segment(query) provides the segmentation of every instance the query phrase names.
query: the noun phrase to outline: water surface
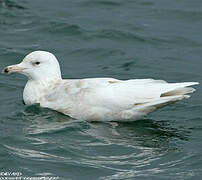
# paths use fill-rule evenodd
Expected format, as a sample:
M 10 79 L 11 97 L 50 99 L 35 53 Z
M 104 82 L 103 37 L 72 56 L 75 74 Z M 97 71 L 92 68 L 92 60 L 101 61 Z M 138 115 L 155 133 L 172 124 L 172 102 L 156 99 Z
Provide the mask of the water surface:
M 20 62 L 27 53 L 38 49 L 50 51 L 56 55 L 61 65 L 63 77 L 68 78 L 101 77 L 112 77 L 121 79 L 140 78 L 148 78 L 163 79 L 170 82 L 195 81 L 201 81 L 202 77 L 202 36 L 201 32 L 202 24 L 202 1 L 196 0 L 167 1 L 163 0 L 87 0 L 68 1 L 38 0 L 32 1 L 18 0 L 0 0 L 0 68 Z M 0 172 L 20 172 L 25 176 L 53 176 L 63 180 L 92 179 L 110 180 L 119 179 L 202 179 L 202 98 L 200 85 L 190 99 L 179 102 L 151 114 L 144 119 L 131 123 L 119 123 L 115 130 L 107 123 L 90 123 L 78 120 L 74 121 L 68 117 L 48 109 L 41 108 L 37 105 L 31 106 L 24 105 L 22 101 L 22 93 L 26 78 L 15 74 L 8 76 L 1 74 L 0 79 L 0 108 Z

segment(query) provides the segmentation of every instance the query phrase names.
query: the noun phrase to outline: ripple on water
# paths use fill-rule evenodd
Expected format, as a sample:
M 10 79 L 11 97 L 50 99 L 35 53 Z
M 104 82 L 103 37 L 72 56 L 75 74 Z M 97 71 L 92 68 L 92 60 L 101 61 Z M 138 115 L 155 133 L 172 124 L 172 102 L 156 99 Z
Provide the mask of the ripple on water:
M 81 77 L 116 76 L 120 78 L 149 77 L 174 81 L 199 81 L 201 77 L 201 14 L 201 0 L 192 1 L 132 0 L 92 0 L 70 1 L 63 0 L 59 2 L 50 0 L 45 3 L 40 1 L 8 0 L 0 0 L 0 32 L 1 36 L 0 47 L 0 64 L 2 68 L 7 65 L 16 63 L 28 52 L 38 49 L 43 49 L 54 52 L 60 59 L 65 75 L 73 77 Z M 109 123 L 92 123 L 72 120 L 72 119 L 59 113 L 37 106 L 26 106 L 21 102 L 24 79 L 14 75 L 8 76 L 0 75 L 0 82 L 1 105 L 0 112 L 0 170 L 22 172 L 26 176 L 33 176 L 37 175 L 44 176 L 59 176 L 65 180 L 70 179 L 174 179 L 201 179 L 201 148 L 202 116 L 200 90 L 199 88 L 189 100 L 178 103 L 150 115 L 151 119 L 145 119 L 131 123 L 119 123 L 115 128 Z
M 96 1 L 88 0 L 81 3 L 81 5 L 85 7 L 85 6 L 87 7 L 91 6 L 89 7 L 114 7 L 121 6 L 123 3 L 119 1 L 120 2 L 116 1 L 114 1 L 110 0 L 112 1 L 100 0 Z
M 79 36 L 79 37 L 85 33 L 85 30 L 83 28 L 76 24 L 70 24 L 66 22 L 53 21 L 49 21 L 49 22 L 44 23 L 39 26 L 38 26 L 36 30 L 38 31 L 38 30 L 53 34 L 57 34 L 59 33 L 61 35 L 75 36 Z
M 98 177 L 101 179 L 118 179 L 140 177 L 149 177 L 177 171 L 177 167 L 190 160 L 193 156 L 185 157 L 180 153 L 180 142 L 187 141 L 188 132 L 173 127 L 168 121 L 156 122 L 151 119 L 147 119 L 130 123 L 119 123 L 115 130 L 110 123 L 90 123 L 83 121 L 75 121 L 57 112 L 34 105 L 35 106 L 28 106 L 21 112 L 16 115 L 16 119 L 21 119 L 21 123 L 15 120 L 19 124 L 18 131 L 19 135 L 15 137 L 10 136 L 10 140 L 6 139 L 2 141 L 4 147 L 7 153 L 18 163 L 22 163 L 21 168 L 25 168 L 24 165 L 33 169 L 33 167 L 37 169 L 37 164 L 45 165 L 50 168 L 53 164 L 58 167 L 62 166 L 65 167 L 79 169 L 89 169 L 85 171 L 96 172 L 96 168 L 105 175 L 95 173 L 92 177 Z M 171 162 L 168 160 L 170 151 L 174 155 Z M 15 127 L 10 123 L 10 130 Z M 57 175 L 58 170 L 51 173 Z M 12 118 L 8 121 L 13 122 Z M 117 130 L 117 134 L 113 133 Z M 12 144 L 14 140 L 16 143 Z M 38 168 L 38 173 L 40 172 Z
M 27 9 L 24 7 L 25 6 L 18 3 L 13 2 L 15 1 L 5 0 L 1 0 L 0 3 L 0 8 L 16 9 Z

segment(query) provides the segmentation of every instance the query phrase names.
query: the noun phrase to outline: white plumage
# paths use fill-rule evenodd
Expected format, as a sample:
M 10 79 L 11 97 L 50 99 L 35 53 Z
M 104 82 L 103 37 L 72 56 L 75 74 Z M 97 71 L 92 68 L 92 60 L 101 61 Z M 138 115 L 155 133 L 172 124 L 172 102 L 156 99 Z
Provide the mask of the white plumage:
M 21 63 L 16 65 L 9 66 L 3 70 L 7 73 L 16 72 L 24 74 L 28 77 L 28 81 L 25 87 L 23 95 L 24 103 L 29 104 L 39 103 L 40 106 L 49 108 L 58 111 L 71 117 L 77 119 L 92 121 L 133 121 L 141 118 L 145 115 L 154 110 L 182 99 L 189 97 L 188 93 L 192 93 L 195 89 L 189 86 L 198 84 L 198 82 L 174 83 L 168 83 L 162 80 L 146 79 L 119 80 L 112 78 L 99 78 L 77 79 L 62 79 L 61 76 L 60 67 L 58 62 L 54 55 L 48 52 L 42 51 L 36 51 L 27 55 Z

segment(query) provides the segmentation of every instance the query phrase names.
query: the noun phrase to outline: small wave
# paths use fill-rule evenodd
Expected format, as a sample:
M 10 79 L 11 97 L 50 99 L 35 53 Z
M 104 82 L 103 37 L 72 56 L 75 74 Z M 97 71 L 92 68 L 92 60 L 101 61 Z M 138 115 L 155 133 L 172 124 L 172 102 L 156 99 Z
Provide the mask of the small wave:
M 109 0 L 111 1 L 107 0 L 108 1 L 104 0 L 97 0 L 99 1 L 87 0 L 89 1 L 82 2 L 82 6 L 85 6 L 90 7 L 88 6 L 93 7 L 101 7 L 99 6 L 108 7 L 112 7 L 121 6 L 122 4 L 122 2 L 118 1 L 120 2 Z
M 50 160 L 51 158 L 51 161 L 58 161 L 58 159 L 65 159 L 59 156 L 53 155 L 52 155 L 48 153 L 38 151 L 29 149 L 19 148 L 14 147 L 6 145 L 3 146 L 9 150 L 9 153 L 22 157 L 22 158 L 40 160 Z
M 169 16 L 167 16 L 170 20 L 172 18 L 176 20 L 177 19 L 188 21 L 197 22 L 197 21 L 201 21 L 202 16 L 202 12 L 200 11 L 194 10 L 196 11 L 185 9 L 162 9 L 164 10 L 158 12 L 161 12 L 161 15 L 158 14 L 160 18 L 165 17 L 165 16 L 161 16 L 164 14 L 168 15 L 169 13 Z
M 10 0 L 1 0 L 0 3 L 0 8 L 5 8 L 14 9 L 12 8 L 19 9 L 24 9 L 22 10 L 27 9 L 25 7 L 17 3 Z
M 80 35 L 78 36 L 84 35 L 82 34 L 86 31 L 79 26 L 80 25 L 75 24 L 61 23 L 63 22 L 50 21 L 52 22 L 47 22 L 40 26 L 40 28 L 38 25 L 38 29 L 40 29 L 40 31 L 43 31 L 51 33 L 56 33 L 58 36 L 59 34 L 66 35 L 71 36 L 71 35 L 75 36 Z
M 151 40 L 156 41 L 162 44 L 173 44 L 177 45 L 175 44 L 180 45 L 186 47 L 199 47 L 201 46 L 201 42 L 199 42 L 196 40 L 192 40 L 187 37 L 175 36 L 177 37 L 162 37 L 164 38 L 156 37 L 151 37 Z
M 70 54 L 74 55 L 85 56 L 83 55 L 88 55 L 95 56 L 100 58 L 101 57 L 106 57 L 118 55 L 122 55 L 122 56 L 126 54 L 123 50 L 119 49 L 115 49 L 101 48 L 84 48 L 80 49 L 77 49 L 71 52 Z
M 52 134 L 61 133 L 67 130 L 67 128 L 69 132 L 72 129 L 70 128 L 74 129 L 76 128 L 73 122 L 72 121 L 70 122 L 53 122 L 45 123 L 44 125 L 42 118 L 39 118 L 37 121 L 40 123 L 31 125 L 25 129 L 28 134 L 31 135 L 49 134 Z
M 125 41 L 134 41 L 143 42 L 148 41 L 143 37 L 141 36 L 130 32 L 126 32 L 119 30 L 109 29 L 105 29 L 107 30 L 102 30 L 98 32 L 95 32 L 94 36 L 98 38 L 105 38 L 114 40 Z

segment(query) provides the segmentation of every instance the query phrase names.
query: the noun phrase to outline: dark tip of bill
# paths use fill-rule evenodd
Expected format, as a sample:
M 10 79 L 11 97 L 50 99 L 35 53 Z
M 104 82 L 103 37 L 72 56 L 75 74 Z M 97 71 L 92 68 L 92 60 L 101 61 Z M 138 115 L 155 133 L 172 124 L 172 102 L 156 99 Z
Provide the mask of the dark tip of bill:
M 7 69 L 6 67 L 3 71 L 3 73 L 9 73 L 8 67 Z

